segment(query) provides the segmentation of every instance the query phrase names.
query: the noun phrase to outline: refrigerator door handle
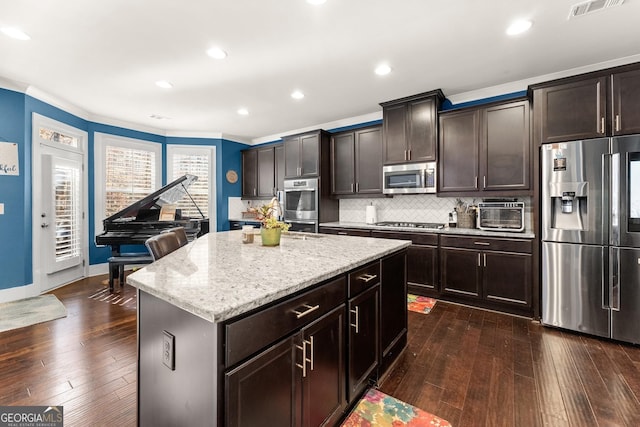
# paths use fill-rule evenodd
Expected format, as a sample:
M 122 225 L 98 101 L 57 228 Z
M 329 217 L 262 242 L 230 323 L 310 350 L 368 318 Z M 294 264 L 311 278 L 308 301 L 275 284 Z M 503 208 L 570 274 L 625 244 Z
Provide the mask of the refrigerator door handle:
M 620 153 L 615 153 L 611 155 L 610 193 L 610 209 L 611 213 L 610 234 L 610 244 L 617 246 L 620 244 Z
M 609 252 L 605 250 L 602 253 L 602 265 L 603 267 L 601 277 L 602 289 L 602 301 L 601 308 L 608 311 L 611 307 L 612 279 L 612 274 L 609 273 L 606 267 L 609 265 L 608 258 L 610 257 Z
M 610 301 L 611 309 L 615 311 L 620 311 L 620 249 L 612 246 L 610 254 L 610 279 L 611 283 L 610 290 Z

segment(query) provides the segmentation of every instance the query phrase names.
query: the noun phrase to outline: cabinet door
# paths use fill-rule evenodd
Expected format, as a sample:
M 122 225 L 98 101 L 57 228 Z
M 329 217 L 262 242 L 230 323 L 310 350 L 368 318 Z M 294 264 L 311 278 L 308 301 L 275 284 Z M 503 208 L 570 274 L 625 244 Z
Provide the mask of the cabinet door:
M 283 144 L 284 148 L 285 162 L 285 178 L 294 178 L 299 176 L 300 160 L 300 137 L 288 137 L 290 138 L 285 138 Z
M 257 149 L 257 197 L 272 197 L 275 193 L 275 177 L 274 170 L 275 166 L 274 147 L 263 148 Z
M 407 161 L 407 155 L 406 134 L 407 136 L 406 124 L 407 104 L 397 104 L 399 105 L 388 106 L 383 108 L 383 151 L 384 157 L 383 161 L 385 165 L 388 164 L 403 163 Z
M 478 178 L 479 174 L 478 163 L 479 135 L 479 119 L 480 113 L 477 109 L 444 114 L 440 116 L 439 163 L 439 192 L 450 192 L 473 191 L 478 190 Z
M 606 121 L 607 77 L 595 77 L 588 79 L 534 90 L 534 99 L 535 113 L 534 120 L 536 131 L 540 136 L 540 143 L 544 143 L 577 140 L 600 137 L 606 134 L 607 125 Z
M 248 150 L 242 152 L 242 197 L 253 197 L 257 196 L 257 179 L 258 175 L 257 170 L 257 150 Z
M 356 192 L 360 194 L 382 194 L 382 132 L 380 128 L 355 131 L 355 172 Z
M 640 98 L 640 69 L 621 73 L 613 74 L 612 79 L 613 119 L 613 134 L 618 135 L 640 133 L 640 105 L 638 101 Z
M 369 378 L 373 376 L 378 365 L 379 357 L 378 349 L 379 345 L 378 335 L 379 327 L 379 285 L 375 285 L 350 300 L 348 305 L 349 331 L 348 358 L 349 362 L 348 387 L 348 401 L 352 402 L 367 388 Z
M 345 339 L 343 334 L 345 318 L 345 308 L 343 304 L 302 330 L 302 338 L 297 351 L 298 360 L 305 364 L 302 382 L 302 426 L 311 427 L 336 424 L 346 406 L 346 397 L 345 388 L 346 382 L 344 366 L 345 355 L 344 348 Z M 272 425 L 263 421 L 257 425 Z M 302 361 L 302 354 L 306 355 L 307 361 Z M 263 399 L 270 400 L 270 395 L 265 395 Z
M 355 174 L 354 168 L 355 140 L 355 135 L 352 131 L 348 133 L 335 135 L 331 139 L 331 164 L 332 178 L 331 183 L 332 189 L 331 193 L 335 195 L 353 194 L 354 190 Z
M 408 159 L 413 162 L 424 161 L 436 161 L 437 132 L 436 109 L 434 97 L 428 99 L 413 101 L 408 104 L 408 119 L 407 123 L 408 131 L 408 141 L 407 145 L 408 153 Z
M 514 304 L 529 307 L 531 306 L 532 284 L 532 271 L 531 262 L 532 256 L 529 254 L 523 254 L 500 252 L 493 252 L 487 251 L 482 253 L 483 277 L 483 286 L 485 299 L 501 303 Z
M 285 164 L 284 145 L 279 145 L 274 148 L 274 158 L 275 164 L 274 168 L 275 176 L 275 182 L 277 191 L 284 191 Z
M 452 248 L 442 248 L 440 252 L 441 270 L 441 288 L 443 293 L 458 295 L 475 298 L 481 298 L 481 253 L 475 250 Z
M 406 269 L 406 251 L 405 251 L 383 259 L 381 265 L 381 287 L 380 338 L 382 374 L 406 343 L 407 325 L 407 292 Z
M 295 425 L 300 425 L 299 416 L 300 399 L 295 394 L 299 392 L 296 386 L 300 381 L 299 369 L 295 367 L 294 354 L 295 347 L 293 338 L 288 338 L 266 350 L 225 375 L 225 407 L 226 425 L 230 427 L 241 426 L 251 427 L 261 425 L 289 427 Z
M 481 158 L 482 178 L 482 189 L 487 190 L 514 190 L 529 189 L 530 161 L 529 101 L 524 101 L 491 107 L 484 110 Z
M 437 273 L 438 269 L 437 260 L 438 248 L 434 246 L 424 246 L 415 244 L 409 247 L 407 254 L 407 281 L 411 292 L 415 292 L 421 295 L 429 296 L 437 291 Z
M 312 135 L 305 135 L 300 137 L 300 176 L 305 177 L 319 175 L 320 137 L 317 133 Z

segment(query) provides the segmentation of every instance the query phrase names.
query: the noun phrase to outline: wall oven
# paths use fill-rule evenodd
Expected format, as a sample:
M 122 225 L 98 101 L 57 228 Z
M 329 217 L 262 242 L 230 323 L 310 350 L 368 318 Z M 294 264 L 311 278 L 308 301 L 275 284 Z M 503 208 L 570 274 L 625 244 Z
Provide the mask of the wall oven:
M 308 179 L 290 179 L 284 181 L 284 220 L 291 225 L 290 231 L 310 231 L 317 232 L 319 196 L 318 191 L 318 178 L 312 178 Z
M 436 162 L 427 162 L 423 163 L 417 163 L 383 166 L 383 194 L 409 194 L 432 193 L 436 193 Z

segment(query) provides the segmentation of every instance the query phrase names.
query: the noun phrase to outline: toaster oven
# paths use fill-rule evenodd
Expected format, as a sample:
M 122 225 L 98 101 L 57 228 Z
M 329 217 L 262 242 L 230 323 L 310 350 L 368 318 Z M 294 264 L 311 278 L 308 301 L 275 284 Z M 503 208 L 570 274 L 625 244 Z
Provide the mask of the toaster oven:
M 495 231 L 505 231 L 520 232 L 524 231 L 524 202 L 508 201 L 502 201 L 500 202 L 482 202 L 478 204 L 478 228 L 482 230 Z

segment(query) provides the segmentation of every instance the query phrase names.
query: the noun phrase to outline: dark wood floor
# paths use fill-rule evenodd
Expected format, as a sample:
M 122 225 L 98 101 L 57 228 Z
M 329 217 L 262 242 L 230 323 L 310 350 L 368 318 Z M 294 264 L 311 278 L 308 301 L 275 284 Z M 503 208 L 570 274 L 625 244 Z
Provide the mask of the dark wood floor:
M 640 426 L 640 348 L 546 328 L 530 320 L 439 302 L 429 315 L 409 313 L 409 344 L 392 371 L 380 387 L 382 391 L 437 415 L 457 426 Z M 0 334 L 0 405 L 64 405 L 65 426 L 134 426 L 136 422 L 136 329 L 135 290 L 128 286 L 114 299 L 105 299 L 103 276 L 77 282 L 54 292 L 66 306 L 69 315 L 65 318 Z

